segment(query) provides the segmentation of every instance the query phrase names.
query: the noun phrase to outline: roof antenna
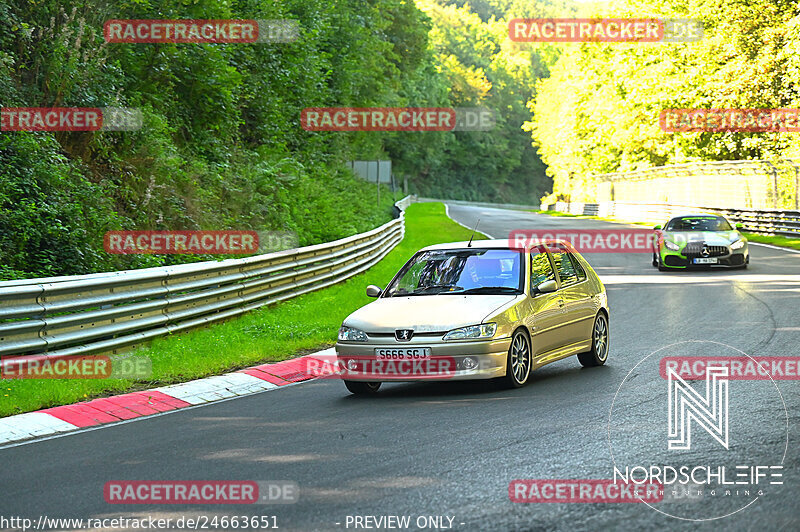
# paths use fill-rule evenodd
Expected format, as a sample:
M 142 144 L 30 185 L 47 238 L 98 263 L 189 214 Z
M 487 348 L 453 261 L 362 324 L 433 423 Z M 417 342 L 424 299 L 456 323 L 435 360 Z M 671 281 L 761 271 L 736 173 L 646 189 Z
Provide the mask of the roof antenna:
M 480 218 L 479 217 L 474 228 L 467 247 L 471 247 L 471 245 L 475 232 L 476 232 L 480 222 Z

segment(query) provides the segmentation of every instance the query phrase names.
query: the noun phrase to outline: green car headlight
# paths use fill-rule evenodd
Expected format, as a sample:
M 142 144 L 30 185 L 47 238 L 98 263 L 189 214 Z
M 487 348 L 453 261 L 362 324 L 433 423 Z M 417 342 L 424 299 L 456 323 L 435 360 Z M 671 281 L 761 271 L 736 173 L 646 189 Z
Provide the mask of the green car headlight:
M 745 245 L 745 241 L 743 239 L 739 239 L 734 242 L 729 247 L 733 250 L 741 249 Z
M 664 240 L 664 246 L 668 249 L 674 251 L 679 251 L 680 247 L 676 244 L 673 242 L 666 240 Z
M 360 330 L 346 326 L 342 326 L 339 330 L 338 335 L 338 339 L 341 341 L 345 341 L 366 342 L 368 338 L 366 333 Z
M 484 324 L 476 325 L 455 329 L 448 332 L 444 335 L 443 339 L 444 341 L 453 340 L 476 339 L 489 338 L 493 337 L 496 331 L 497 325 L 496 323 Z

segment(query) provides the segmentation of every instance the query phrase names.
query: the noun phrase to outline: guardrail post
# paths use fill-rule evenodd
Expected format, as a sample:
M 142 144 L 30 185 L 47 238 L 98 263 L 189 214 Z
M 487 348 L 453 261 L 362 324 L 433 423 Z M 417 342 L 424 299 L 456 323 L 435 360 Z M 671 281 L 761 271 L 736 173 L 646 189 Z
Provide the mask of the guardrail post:
M 800 210 L 800 167 L 792 163 L 791 163 L 795 170 L 795 210 Z
M 778 210 L 778 204 L 779 196 L 778 189 L 777 170 L 775 166 L 769 161 L 764 161 L 771 169 L 772 176 L 773 194 L 773 208 Z

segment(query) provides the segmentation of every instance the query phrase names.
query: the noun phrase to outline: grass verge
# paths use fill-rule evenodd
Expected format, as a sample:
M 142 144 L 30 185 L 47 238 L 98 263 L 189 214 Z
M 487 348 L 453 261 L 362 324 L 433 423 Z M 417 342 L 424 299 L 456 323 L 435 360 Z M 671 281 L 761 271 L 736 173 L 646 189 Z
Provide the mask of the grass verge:
M 365 295 L 365 285 L 374 284 L 384 287 L 397 271 L 418 249 L 431 244 L 468 239 L 471 232 L 447 218 L 443 203 L 420 203 L 411 205 L 406 212 L 406 230 L 404 240 L 381 261 L 367 271 L 344 282 L 279 304 L 257 310 L 239 318 L 202 329 L 156 339 L 147 347 L 140 350 L 135 354 L 148 356 L 152 362 L 153 376 L 147 381 L 108 379 L 82 380 L 0 380 L 0 417 L 136 390 L 176 383 L 217 374 L 267 362 L 284 360 L 312 350 L 333 345 L 340 323 L 351 312 L 372 300 Z
M 780 247 L 784 247 L 793 249 L 800 250 L 800 238 L 793 238 L 775 235 L 768 235 L 749 233 L 743 233 L 750 242 L 752 242 L 768 244 Z

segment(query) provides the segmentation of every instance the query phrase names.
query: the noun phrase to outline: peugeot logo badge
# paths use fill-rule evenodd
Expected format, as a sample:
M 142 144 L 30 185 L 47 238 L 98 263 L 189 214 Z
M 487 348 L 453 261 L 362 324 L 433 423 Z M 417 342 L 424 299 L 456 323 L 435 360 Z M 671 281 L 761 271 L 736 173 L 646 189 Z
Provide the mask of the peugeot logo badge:
M 409 329 L 400 329 L 395 331 L 395 337 L 397 341 L 410 341 L 413 336 L 413 330 Z

